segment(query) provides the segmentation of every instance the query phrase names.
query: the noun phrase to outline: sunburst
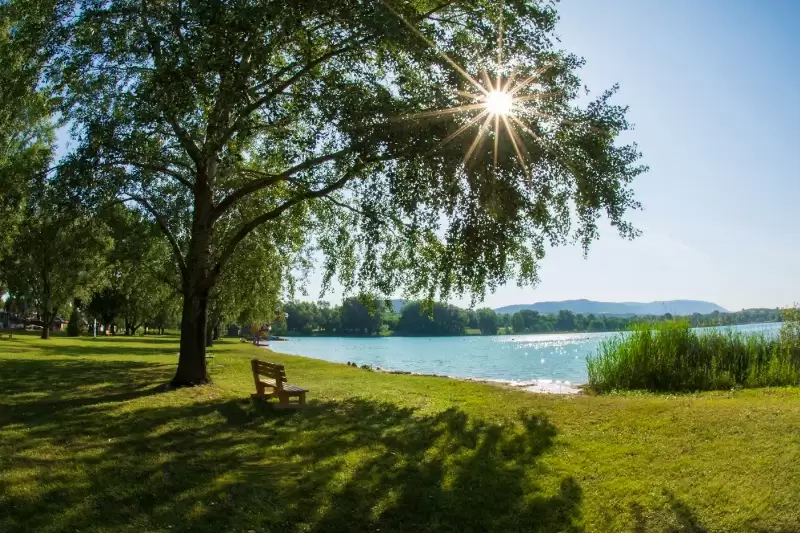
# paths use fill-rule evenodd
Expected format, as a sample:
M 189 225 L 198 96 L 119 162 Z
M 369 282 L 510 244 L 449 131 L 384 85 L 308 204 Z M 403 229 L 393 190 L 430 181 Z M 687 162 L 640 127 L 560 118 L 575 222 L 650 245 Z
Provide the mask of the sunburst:
M 483 83 L 479 82 L 447 54 L 437 48 L 435 44 L 391 5 L 388 0 L 379 1 L 433 50 L 468 83 L 477 91 L 473 93 L 461 90 L 456 91 L 457 95 L 468 100 L 468 103 L 447 108 L 429 110 L 397 117 L 406 120 L 437 118 L 449 115 L 477 112 L 477 114 L 440 142 L 438 148 L 450 142 L 477 125 L 478 131 L 462 162 L 466 165 L 484 140 L 493 130 L 494 144 L 493 149 L 494 165 L 497 166 L 501 132 L 505 134 L 511 144 L 519 164 L 527 174 L 528 168 L 524 154 L 528 151 L 522 137 L 517 130 L 521 130 L 534 140 L 542 139 L 526 121 L 532 116 L 544 120 L 557 121 L 559 120 L 535 108 L 535 103 L 556 95 L 556 93 L 533 90 L 552 66 L 548 64 L 541 65 L 525 78 L 518 80 L 514 69 L 504 80 L 503 49 L 503 31 L 502 23 L 498 26 L 496 77 L 493 81 L 487 72 L 480 73 Z

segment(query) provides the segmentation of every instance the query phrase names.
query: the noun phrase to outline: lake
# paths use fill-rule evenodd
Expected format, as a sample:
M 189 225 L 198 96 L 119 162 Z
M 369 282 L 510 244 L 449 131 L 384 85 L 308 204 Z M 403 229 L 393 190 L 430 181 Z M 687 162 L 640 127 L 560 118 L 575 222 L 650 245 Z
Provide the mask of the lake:
M 306 356 L 340 363 L 353 362 L 391 370 L 398 370 L 463 378 L 473 378 L 502 381 L 510 383 L 549 380 L 558 382 L 583 383 L 587 381 L 586 356 L 595 353 L 598 342 L 616 333 L 565 333 L 524 335 L 445 337 L 293 337 L 287 342 L 271 342 L 271 348 L 277 352 Z M 750 333 L 764 332 L 773 335 L 781 324 L 752 324 L 731 327 L 732 329 Z

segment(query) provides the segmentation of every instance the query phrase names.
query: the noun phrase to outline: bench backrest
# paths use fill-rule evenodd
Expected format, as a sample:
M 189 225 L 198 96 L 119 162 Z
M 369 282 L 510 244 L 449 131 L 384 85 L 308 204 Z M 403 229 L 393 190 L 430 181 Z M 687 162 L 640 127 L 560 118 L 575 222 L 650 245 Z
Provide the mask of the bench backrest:
M 264 376 L 273 380 L 274 380 L 276 389 L 281 389 L 283 384 L 287 381 L 286 376 L 285 369 L 283 365 L 252 359 L 251 364 L 252 370 L 257 389 L 259 386 L 259 376 Z

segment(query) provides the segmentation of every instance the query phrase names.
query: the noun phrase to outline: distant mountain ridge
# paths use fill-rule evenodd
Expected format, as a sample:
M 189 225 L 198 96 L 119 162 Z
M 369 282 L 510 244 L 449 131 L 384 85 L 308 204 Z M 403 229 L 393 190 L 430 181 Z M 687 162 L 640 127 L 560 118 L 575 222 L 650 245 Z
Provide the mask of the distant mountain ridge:
M 616 316 L 647 315 L 663 315 L 667 313 L 684 316 L 696 313 L 707 314 L 717 311 L 722 312 L 728 311 L 724 308 L 712 302 L 693 300 L 677 300 L 646 302 L 602 302 L 583 299 L 577 300 L 553 301 L 504 306 L 494 310 L 498 313 L 514 313 L 527 309 L 546 314 L 556 314 L 561 310 L 567 310 L 577 314 L 611 315 Z
M 388 301 L 390 301 L 392 309 L 394 313 L 399 313 L 408 301 L 409 300 L 403 299 L 392 299 Z

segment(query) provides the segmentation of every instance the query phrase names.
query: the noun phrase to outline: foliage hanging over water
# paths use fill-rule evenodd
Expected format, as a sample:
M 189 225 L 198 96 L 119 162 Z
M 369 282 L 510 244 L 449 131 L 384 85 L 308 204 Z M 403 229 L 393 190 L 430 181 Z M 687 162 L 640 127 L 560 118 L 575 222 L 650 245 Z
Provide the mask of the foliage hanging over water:
M 796 385 L 800 384 L 800 338 L 797 334 L 799 317 L 796 310 L 788 310 L 780 335 L 773 337 L 762 334 L 745 334 L 741 332 L 712 330 L 698 331 L 691 329 L 689 322 L 666 322 L 655 325 L 637 325 L 631 331 L 601 342 L 596 355 L 587 360 L 590 389 L 601 393 L 618 390 L 681 391 L 719 390 L 737 387 L 754 387 Z

